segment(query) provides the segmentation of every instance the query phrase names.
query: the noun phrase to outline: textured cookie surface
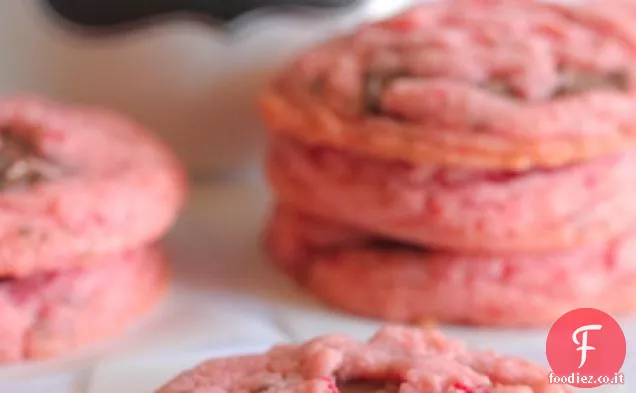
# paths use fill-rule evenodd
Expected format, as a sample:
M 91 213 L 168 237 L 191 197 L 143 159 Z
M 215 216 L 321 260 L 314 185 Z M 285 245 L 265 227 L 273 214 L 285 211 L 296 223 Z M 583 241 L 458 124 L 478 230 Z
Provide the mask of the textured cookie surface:
M 366 230 L 406 241 L 456 250 L 511 252 L 566 249 L 583 244 L 599 244 L 618 235 L 636 224 L 636 151 L 631 151 L 557 169 L 517 172 L 452 169 L 426 164 L 412 164 L 401 161 L 376 159 L 338 149 L 312 146 L 287 139 L 277 139 L 272 145 L 268 162 L 269 179 L 279 198 L 301 210 L 349 224 Z
M 0 100 L 0 261 L 0 276 L 25 276 L 37 271 L 65 268 L 68 263 L 80 263 L 91 260 L 80 256 L 120 251 L 156 240 L 171 226 L 184 200 L 186 185 L 185 175 L 179 163 L 166 147 L 143 128 L 115 114 L 95 109 L 62 107 L 43 100 L 26 98 L 20 99 Z
M 619 151 L 636 140 L 636 128 L 631 115 L 636 109 L 635 76 L 636 30 L 632 25 L 634 7 L 627 2 L 597 2 L 584 6 L 567 6 L 529 0 L 450 0 L 421 5 L 385 21 L 361 27 L 349 35 L 332 40 L 304 54 L 278 77 L 264 93 L 261 102 L 264 121 L 272 133 L 296 136 L 301 140 L 370 153 L 375 156 L 466 167 L 522 169 L 532 167 L 553 167 Z
M 372 236 L 336 223 L 313 218 L 286 207 L 279 207 L 271 221 L 267 238 L 267 247 L 274 261 L 319 298 L 334 306 L 360 315 L 389 320 L 412 322 L 434 320 L 464 324 L 514 326 L 548 326 L 567 311 L 583 307 L 597 308 L 616 315 L 636 313 L 636 231 L 599 246 L 582 247 L 564 252 L 494 256 L 437 252 Z
M 280 345 L 261 355 L 228 358 L 212 360 L 182 374 L 162 388 L 156 393 L 250 392 L 364 393 L 381 392 L 392 393 L 403 392 L 452 393 L 571 393 L 570 388 L 560 385 L 548 385 L 547 371 L 536 365 L 518 358 L 499 356 L 493 353 L 471 351 L 458 342 L 448 339 L 435 331 L 393 326 L 389 326 L 380 330 L 367 342 L 358 341 L 343 335 L 322 336 L 302 344 Z
M 45 359 L 64 355 L 120 334 L 142 316 L 161 299 L 168 281 L 168 274 L 163 253 L 153 247 L 102 257 L 89 267 L 78 268 L 52 273 L 44 273 L 21 279 L 6 279 L 0 282 L 0 364 L 36 359 Z

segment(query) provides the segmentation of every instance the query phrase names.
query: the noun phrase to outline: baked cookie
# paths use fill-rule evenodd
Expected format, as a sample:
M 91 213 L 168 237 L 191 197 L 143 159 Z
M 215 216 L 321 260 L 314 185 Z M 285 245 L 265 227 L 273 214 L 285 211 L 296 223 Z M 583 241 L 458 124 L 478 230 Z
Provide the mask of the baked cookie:
M 183 169 L 168 148 L 142 127 L 113 113 L 96 109 L 63 107 L 43 100 L 27 98 L 0 100 L 0 248 L 0 276 L 25 276 L 37 271 L 68 267 L 68 263 L 81 263 L 86 260 L 82 256 L 120 251 L 156 240 L 172 225 L 184 201 L 186 181 Z
M 280 345 L 263 354 L 210 360 L 183 374 L 159 389 L 157 393 L 242 392 L 269 392 L 357 393 L 372 392 L 483 393 L 572 393 L 572 389 L 565 385 L 548 385 L 548 372 L 537 365 L 515 357 L 501 356 L 491 352 L 480 352 L 467 349 L 462 343 L 447 338 L 434 330 L 392 326 L 386 326 L 365 342 L 356 340 L 348 336 L 333 334 L 318 337 L 305 343 Z
M 636 224 L 636 150 L 560 168 L 520 172 L 450 168 L 427 164 L 416 164 L 395 160 L 382 160 L 340 149 L 313 146 L 279 137 L 271 146 L 268 162 L 268 178 L 279 198 L 303 211 L 352 225 L 367 231 L 427 246 L 457 250 L 510 252 L 543 251 L 571 248 L 584 244 L 598 244 L 615 237 Z
M 410 322 L 434 320 L 458 324 L 513 326 L 548 326 L 565 313 L 573 309 L 584 307 L 598 308 L 617 316 L 636 312 L 636 230 L 601 245 L 582 247 L 563 252 L 494 256 L 439 252 L 376 237 L 335 223 L 304 215 L 286 207 L 279 207 L 272 218 L 267 238 L 267 248 L 274 261 L 319 298 L 332 305 L 356 314 L 388 320 Z
M 597 13 L 598 6 L 560 5 L 528 0 L 457 0 L 433 2 L 419 6 L 386 20 L 363 26 L 346 36 L 336 38 L 310 50 L 277 76 L 261 97 L 262 116 L 271 133 L 292 136 L 308 143 L 326 145 L 386 158 L 461 167 L 516 170 L 560 166 L 622 151 L 636 141 L 636 123 L 631 116 L 636 110 L 636 91 L 634 81 L 636 58 L 636 33 L 627 2 L 601 2 L 606 10 Z
M 156 246 L 102 257 L 89 267 L 37 274 L 26 278 L 0 280 L 0 364 L 35 359 L 42 359 L 61 356 L 120 334 L 149 311 L 162 297 L 168 282 L 168 274 L 163 253 Z

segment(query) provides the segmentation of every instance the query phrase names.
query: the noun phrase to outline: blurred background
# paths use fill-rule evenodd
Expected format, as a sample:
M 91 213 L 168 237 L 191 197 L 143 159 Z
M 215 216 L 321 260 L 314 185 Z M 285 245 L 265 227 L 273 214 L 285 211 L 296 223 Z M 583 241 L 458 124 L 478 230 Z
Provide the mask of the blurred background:
M 254 107 L 254 96 L 271 72 L 304 46 L 365 19 L 373 19 L 397 11 L 412 0 L 360 0 L 354 6 L 309 12 L 255 12 L 225 26 L 182 18 L 165 20 L 120 34 L 96 37 L 84 34 L 64 23 L 38 0 L 5 1 L 0 1 L 0 94 L 29 92 L 42 94 L 62 101 L 104 105 L 121 111 L 149 126 L 169 142 L 190 168 L 195 179 L 255 178 L 262 144 L 258 119 Z

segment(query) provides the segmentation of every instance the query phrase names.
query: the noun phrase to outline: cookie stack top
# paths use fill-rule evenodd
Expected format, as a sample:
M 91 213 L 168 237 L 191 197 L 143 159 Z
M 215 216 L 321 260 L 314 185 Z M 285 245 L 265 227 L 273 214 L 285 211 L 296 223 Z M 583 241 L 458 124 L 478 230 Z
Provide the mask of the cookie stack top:
M 273 134 L 291 136 L 307 143 L 340 147 L 381 158 L 482 169 L 520 170 L 557 167 L 623 151 L 636 141 L 636 125 L 632 117 L 636 110 L 634 77 L 636 69 L 636 30 L 632 22 L 636 9 L 628 1 L 590 2 L 575 6 L 561 5 L 529 0 L 455 0 L 422 5 L 387 20 L 366 25 L 346 36 L 331 40 L 301 56 L 277 77 L 262 96 L 261 107 L 267 127 Z
M 102 259 L 95 255 L 131 249 L 158 239 L 173 223 L 184 201 L 186 177 L 182 167 L 166 146 L 142 127 L 114 113 L 98 109 L 80 107 L 72 108 L 33 98 L 0 99 L 0 277 L 23 277 L 40 271 L 57 270 Z

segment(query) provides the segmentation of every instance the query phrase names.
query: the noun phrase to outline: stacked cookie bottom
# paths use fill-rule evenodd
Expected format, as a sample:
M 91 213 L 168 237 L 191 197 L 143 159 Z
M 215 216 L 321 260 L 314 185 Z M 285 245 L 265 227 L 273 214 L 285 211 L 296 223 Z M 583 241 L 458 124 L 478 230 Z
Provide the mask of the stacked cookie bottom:
M 28 359 L 40 359 L 59 356 L 106 338 L 119 334 L 156 304 L 165 290 L 168 277 L 163 254 L 155 247 L 148 247 L 137 250 L 95 258 L 90 267 L 60 270 L 52 272 L 34 274 L 24 278 L 8 280 L 0 283 L 0 314 L 2 318 L 0 329 L 0 362 L 10 362 Z
M 557 169 L 514 173 L 458 170 L 377 159 L 333 148 L 312 146 L 287 138 L 279 138 L 273 142 L 268 163 L 269 178 L 281 201 L 271 218 L 267 234 L 267 247 L 274 260 L 304 286 L 330 304 L 360 315 L 400 321 L 421 322 L 432 320 L 471 324 L 525 326 L 549 324 L 567 311 L 581 307 L 594 307 L 619 316 L 636 309 L 636 231 L 624 230 L 633 219 L 630 203 L 636 195 L 636 161 L 630 152 Z
M 144 129 L 115 114 L 89 108 L 69 108 L 36 99 L 13 99 L 0 101 L 0 155 L 2 159 L 2 189 L 0 193 L 0 219 L 2 223 L 0 234 L 0 364 L 27 360 L 57 357 L 120 334 L 157 304 L 166 290 L 169 276 L 164 254 L 157 242 L 172 225 L 183 203 L 185 192 L 185 177 L 182 168 L 165 146 Z

